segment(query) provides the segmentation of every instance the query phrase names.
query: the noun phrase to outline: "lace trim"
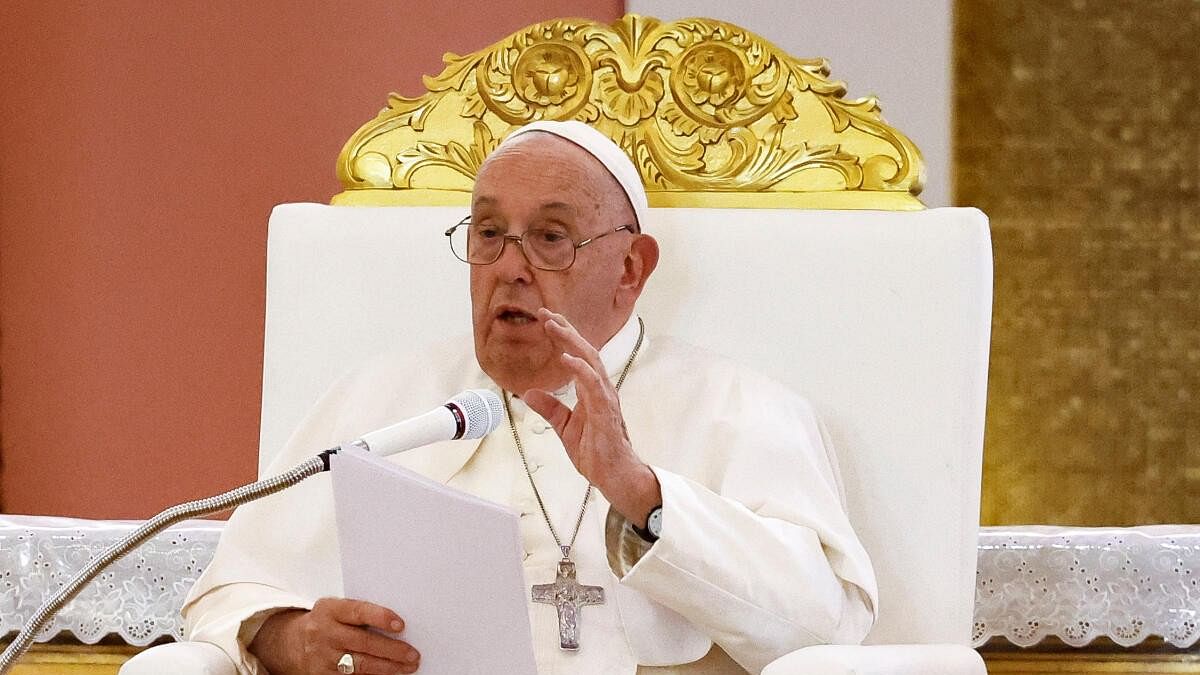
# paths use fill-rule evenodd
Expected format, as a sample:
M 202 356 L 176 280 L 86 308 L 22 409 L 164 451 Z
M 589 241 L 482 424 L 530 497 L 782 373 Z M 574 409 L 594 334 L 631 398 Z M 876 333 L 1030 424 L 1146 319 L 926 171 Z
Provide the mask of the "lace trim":
M 1045 526 L 981 528 L 972 644 L 979 646 L 996 636 L 1019 646 L 1031 646 L 1052 635 L 1073 646 L 1083 646 L 1102 635 L 1123 646 L 1133 646 L 1154 635 L 1179 648 L 1188 648 L 1200 641 L 1200 526 L 1175 525 L 1128 528 L 1062 528 Z M 44 642 L 65 632 L 90 645 L 109 635 L 118 635 L 129 644 L 143 646 L 162 638 L 182 639 L 183 625 L 179 610 L 190 587 L 211 560 L 224 523 L 220 521 L 191 521 L 175 526 L 120 561 L 87 588 L 37 638 Z M 26 516 L 0 516 L 0 636 L 16 632 L 46 598 L 68 581 L 85 562 L 129 532 L 137 523 Z
M 1012 528 L 982 528 L 980 536 L 973 643 L 977 647 L 993 637 L 1001 637 L 1020 647 L 1032 646 L 1048 636 L 1056 636 L 1068 645 L 1080 647 L 1103 635 L 1121 646 L 1133 646 L 1154 635 L 1179 648 L 1189 648 L 1200 639 L 1200 525 L 1168 525 L 1130 528 L 1070 528 L 1039 526 Z
M 67 632 L 85 644 L 94 644 L 109 634 L 118 635 L 130 645 L 143 646 L 165 637 L 182 640 L 183 624 L 180 612 L 186 594 L 212 557 L 224 522 L 196 520 L 176 525 L 120 560 L 90 584 L 38 635 L 38 641 L 46 641 Z M 0 636 L 16 632 L 47 598 L 66 584 L 87 561 L 130 532 L 139 523 L 123 521 L 95 521 L 52 517 L 0 516 Z

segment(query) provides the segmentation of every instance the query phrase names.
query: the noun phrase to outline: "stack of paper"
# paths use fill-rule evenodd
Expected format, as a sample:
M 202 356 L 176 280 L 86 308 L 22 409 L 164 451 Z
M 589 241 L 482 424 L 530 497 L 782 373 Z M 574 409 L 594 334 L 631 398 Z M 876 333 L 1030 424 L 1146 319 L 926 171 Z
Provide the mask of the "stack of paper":
M 505 507 L 439 484 L 387 461 L 353 448 L 344 448 L 332 458 L 332 475 L 345 597 L 370 601 L 396 611 L 407 623 L 401 637 L 420 652 L 422 675 L 504 674 L 509 675 L 536 675 L 533 651 L 517 515 Z

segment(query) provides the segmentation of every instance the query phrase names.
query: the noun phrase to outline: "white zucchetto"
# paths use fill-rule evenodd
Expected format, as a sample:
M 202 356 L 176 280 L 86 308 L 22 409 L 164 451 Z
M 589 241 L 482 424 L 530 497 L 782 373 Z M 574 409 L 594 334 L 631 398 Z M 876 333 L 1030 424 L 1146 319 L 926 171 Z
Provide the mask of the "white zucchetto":
M 503 148 L 515 138 L 525 133 L 537 131 L 549 133 L 569 141 L 580 147 L 598 160 L 617 181 L 625 193 L 633 209 L 639 230 L 647 224 L 648 204 L 646 192 L 637 169 L 625 152 L 615 143 L 602 133 L 586 123 L 571 120 L 569 121 L 537 121 L 521 127 L 510 133 L 500 144 L 497 149 Z

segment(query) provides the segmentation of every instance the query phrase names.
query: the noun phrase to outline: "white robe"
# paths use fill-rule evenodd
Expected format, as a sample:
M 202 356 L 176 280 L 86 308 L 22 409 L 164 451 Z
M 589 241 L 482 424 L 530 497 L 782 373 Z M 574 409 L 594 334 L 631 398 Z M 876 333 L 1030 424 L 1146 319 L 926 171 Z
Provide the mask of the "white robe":
M 872 566 L 845 516 L 835 459 L 807 402 L 782 386 L 719 357 L 667 338 L 646 339 L 621 392 L 621 403 L 633 447 L 658 475 L 663 497 L 662 539 L 646 546 L 596 491 L 573 551 L 580 583 L 605 586 L 608 603 L 581 609 L 579 652 L 560 651 L 555 607 L 530 603 L 530 614 L 539 673 L 757 673 L 772 660 L 802 646 L 825 643 L 857 643 L 866 635 L 875 617 L 876 587 Z M 244 674 L 266 672 L 245 648 L 270 609 L 310 606 L 320 597 L 341 595 L 341 578 L 329 477 L 325 473 L 282 493 L 241 508 L 230 519 L 214 559 L 193 588 L 183 610 L 188 638 L 221 646 Z M 468 338 L 421 358 L 387 355 L 341 379 L 313 409 L 268 471 L 275 474 L 348 439 L 426 411 L 434 403 L 464 388 L 498 388 L 479 369 Z M 559 554 L 539 510 L 506 423 L 482 441 L 451 441 L 392 456 L 391 460 L 448 484 L 519 510 L 527 585 L 554 581 Z M 537 483 L 561 537 L 570 537 L 586 483 L 570 463 L 552 427 L 515 399 L 512 411 Z M 633 318 L 600 352 L 614 382 L 637 339 Z M 575 393 L 569 388 L 560 395 L 571 406 Z

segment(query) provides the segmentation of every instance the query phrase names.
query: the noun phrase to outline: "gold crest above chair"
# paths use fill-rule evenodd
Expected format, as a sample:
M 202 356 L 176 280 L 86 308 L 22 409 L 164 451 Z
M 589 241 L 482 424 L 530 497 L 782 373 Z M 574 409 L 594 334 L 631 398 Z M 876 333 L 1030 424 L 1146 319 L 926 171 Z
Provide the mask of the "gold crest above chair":
M 332 200 L 341 205 L 465 205 L 482 159 L 513 129 L 530 121 L 576 119 L 592 124 L 619 144 L 639 168 L 652 206 L 919 209 L 924 163 L 913 142 L 883 121 L 875 98 L 844 101 L 845 84 L 827 79 L 830 70 L 825 59 L 797 60 L 751 32 L 721 21 L 695 18 L 668 23 L 630 14 L 610 26 L 583 19 L 552 20 L 531 26 L 468 56 L 445 55 L 446 69 L 437 77 L 425 77 L 426 94 L 414 100 L 391 94 L 386 108 L 349 138 L 338 159 L 337 172 L 345 190 Z

